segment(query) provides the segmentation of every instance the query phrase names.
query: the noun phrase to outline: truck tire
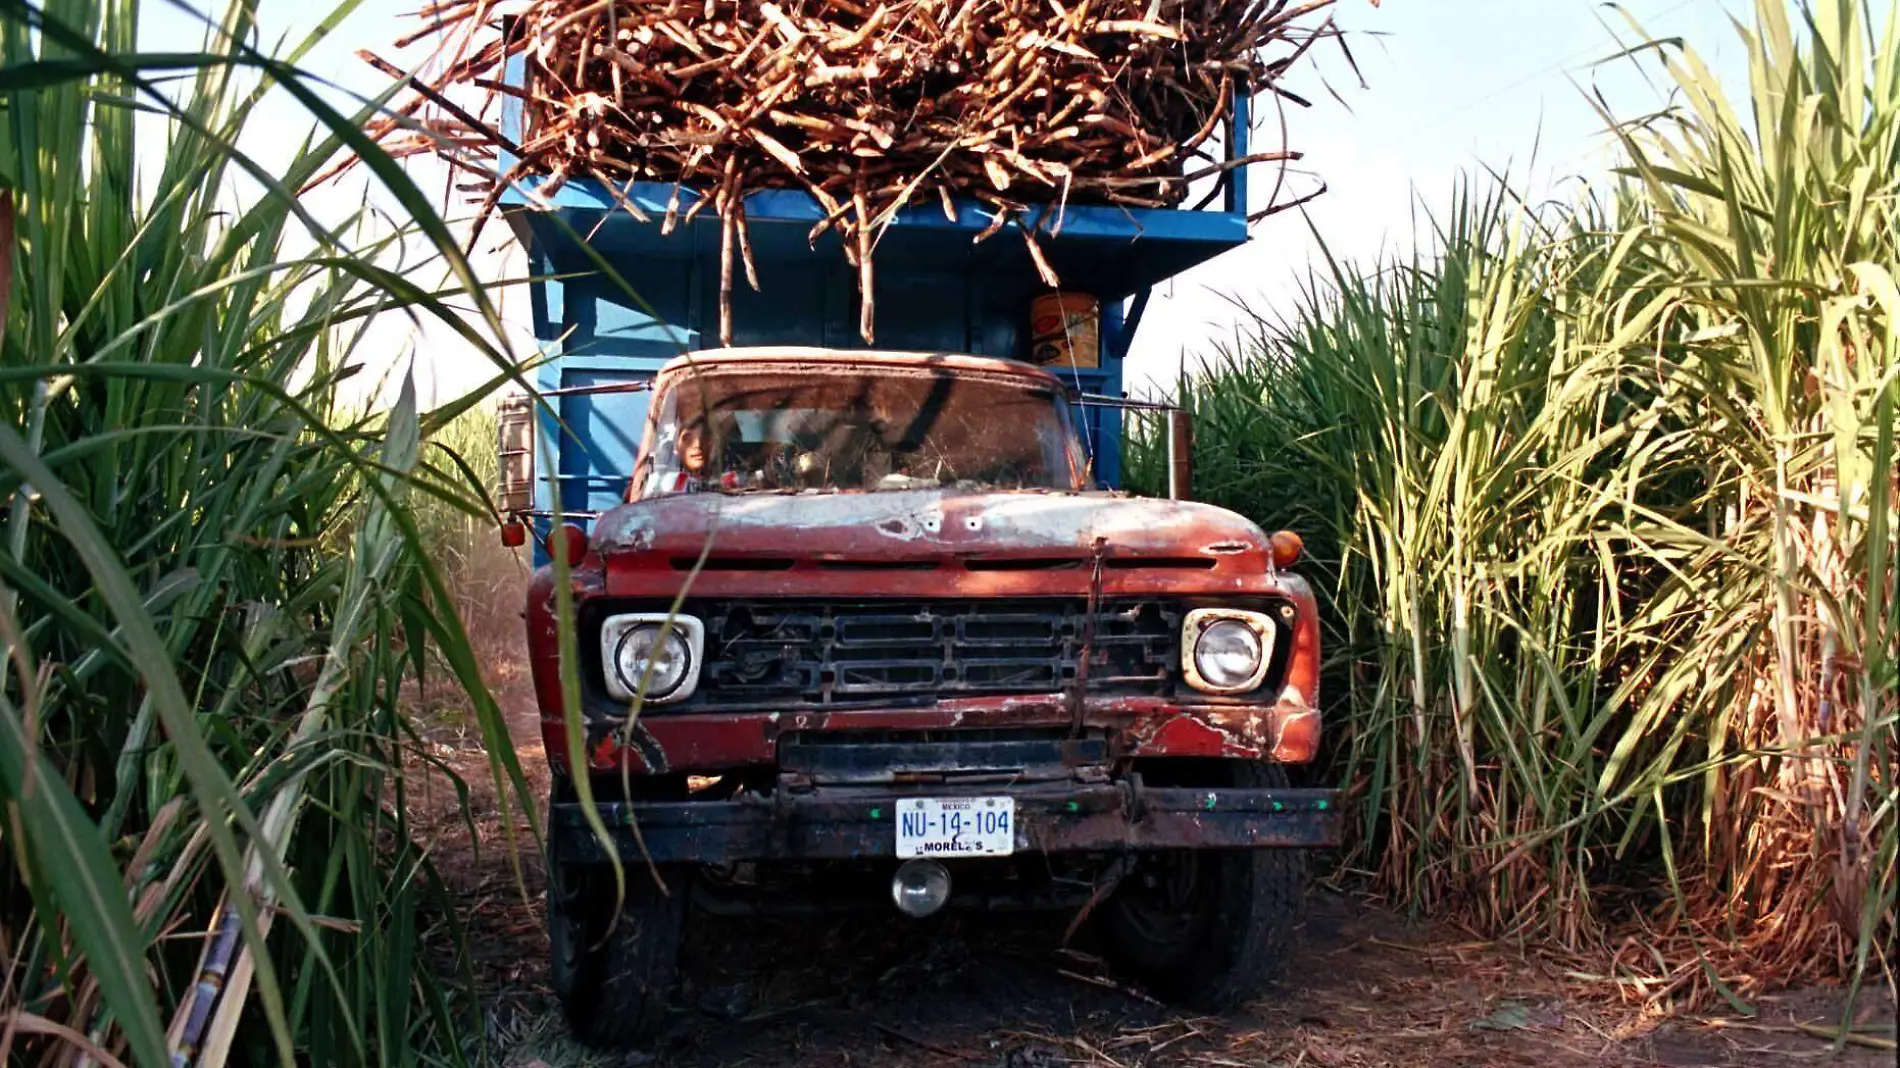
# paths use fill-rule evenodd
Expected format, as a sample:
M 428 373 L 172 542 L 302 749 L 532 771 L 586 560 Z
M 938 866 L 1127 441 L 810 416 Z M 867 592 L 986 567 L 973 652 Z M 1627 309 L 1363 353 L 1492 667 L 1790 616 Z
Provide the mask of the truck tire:
M 652 1044 L 663 1032 L 667 1010 L 677 986 L 679 953 L 685 911 L 683 873 L 663 871 L 670 894 L 662 893 L 644 866 L 634 862 L 625 867 L 626 892 L 615 922 L 615 889 L 611 869 L 584 869 L 553 861 L 548 866 L 548 930 L 550 946 L 550 983 L 573 1034 L 591 1046 L 620 1049 Z
M 1175 850 L 1146 852 L 1104 906 L 1100 927 L 1110 961 L 1165 1001 L 1196 1009 L 1220 1012 L 1259 997 L 1280 972 L 1302 917 L 1307 876 L 1305 850 L 1283 848 L 1239 850 Z M 1235 787 L 1286 787 L 1285 770 L 1274 765 L 1236 763 L 1224 778 Z

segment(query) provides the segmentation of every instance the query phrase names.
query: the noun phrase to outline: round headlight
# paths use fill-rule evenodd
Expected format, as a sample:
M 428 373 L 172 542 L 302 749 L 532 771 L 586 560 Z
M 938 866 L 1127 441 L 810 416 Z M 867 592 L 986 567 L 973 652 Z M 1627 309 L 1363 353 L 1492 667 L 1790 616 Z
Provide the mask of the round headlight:
M 1242 621 L 1227 619 L 1212 622 L 1201 632 L 1194 649 L 1195 666 L 1204 680 L 1214 686 L 1225 689 L 1243 687 L 1260 671 L 1263 650 L 1261 640 L 1254 630 Z
M 661 641 L 662 626 L 655 624 L 632 627 L 622 636 L 615 650 L 615 669 L 627 691 L 656 700 L 666 698 L 679 689 L 689 672 L 692 656 L 690 646 L 678 628 L 671 629 Z

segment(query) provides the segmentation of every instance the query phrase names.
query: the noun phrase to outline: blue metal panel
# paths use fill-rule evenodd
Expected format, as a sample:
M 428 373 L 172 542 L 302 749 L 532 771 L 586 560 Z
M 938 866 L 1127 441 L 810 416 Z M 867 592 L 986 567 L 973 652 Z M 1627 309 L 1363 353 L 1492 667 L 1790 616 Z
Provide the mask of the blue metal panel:
M 560 397 L 559 411 L 566 428 L 558 466 L 565 512 L 599 513 L 625 500 L 629 477 L 645 426 L 650 394 L 643 392 L 618 392 Z M 652 372 L 628 368 L 566 368 L 562 377 L 566 388 L 608 385 L 649 378 Z
M 1030 266 L 959 241 L 953 255 L 900 268 L 880 265 L 875 285 L 877 335 L 873 346 L 859 337 L 859 279 L 835 249 L 811 250 L 801 239 L 790 249 L 755 237 L 761 289 L 753 292 L 742 276 L 733 280 L 734 345 L 797 345 L 969 352 L 1015 359 L 1028 355 L 1028 303 L 1041 288 Z M 623 215 L 602 219 L 579 211 L 541 212 L 516 207 L 508 217 L 547 280 L 535 284 L 536 334 L 551 353 L 661 360 L 715 343 L 719 313 L 718 251 L 693 228 L 674 235 L 657 249 L 630 248 L 623 242 L 637 225 Z M 610 277 L 575 239 L 581 233 L 593 234 L 589 247 L 619 277 Z
M 732 292 L 734 346 L 781 345 L 839 346 L 856 332 L 855 308 L 850 302 L 852 282 L 841 261 L 836 264 L 814 263 L 814 269 L 792 270 L 777 264 L 761 265 L 762 288 L 755 292 L 748 286 L 741 271 Z M 710 344 L 718 332 L 719 298 L 716 250 L 709 254 L 711 264 L 695 303 Z
M 536 521 L 536 564 L 547 562 L 543 542 L 556 513 L 590 531 L 594 516 L 625 500 L 633 465 L 643 436 L 651 397 L 650 392 L 612 392 L 562 395 L 559 391 L 651 380 L 663 360 L 571 355 L 542 367 L 536 385 L 549 396 L 550 405 L 540 411 L 538 455 L 547 458 L 537 466 L 536 508 L 542 515 Z
M 1040 206 L 973 246 L 974 238 L 993 224 L 993 216 L 981 204 L 960 200 L 955 223 L 935 208 L 912 207 L 897 213 L 878 239 L 875 258 L 879 278 L 933 270 L 961 270 L 984 266 L 1003 271 L 1015 284 L 1037 289 L 1041 284 L 1024 242 L 1024 229 L 1032 229 L 1064 287 L 1119 300 L 1246 242 L 1246 217 L 1238 212 L 1134 209 L 1098 205 Z M 563 185 L 545 200 L 553 210 L 539 210 L 543 179 L 525 178 L 501 198 L 505 208 L 527 209 L 538 238 L 549 245 L 571 244 L 583 233 L 593 248 L 617 267 L 634 256 L 690 257 L 702 270 L 717 264 L 721 222 L 707 210 L 688 224 L 682 220 L 665 236 L 660 223 L 674 188 L 656 183 L 635 183 L 626 196 L 649 220 L 637 220 L 598 182 L 577 179 Z M 834 235 L 822 235 L 813 247 L 807 235 L 824 212 L 806 192 L 762 189 L 746 196 L 747 227 L 762 277 L 773 262 L 843 264 L 843 254 Z M 690 205 L 699 194 L 685 189 L 681 205 Z M 591 266 L 585 257 L 574 256 L 577 270 Z
M 1251 119 L 1249 95 L 1241 94 L 1235 97 L 1228 127 L 1230 144 L 1227 158 L 1238 158 L 1247 154 L 1249 149 Z M 1247 168 L 1241 167 L 1229 172 L 1225 194 L 1225 208 L 1227 213 L 1239 216 L 1244 221 L 1249 208 L 1248 199 Z

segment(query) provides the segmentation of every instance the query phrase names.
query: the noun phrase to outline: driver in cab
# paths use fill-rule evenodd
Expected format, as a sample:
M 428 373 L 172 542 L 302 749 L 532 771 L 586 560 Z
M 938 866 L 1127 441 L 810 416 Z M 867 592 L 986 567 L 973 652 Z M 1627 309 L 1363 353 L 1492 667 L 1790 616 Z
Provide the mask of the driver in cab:
M 736 421 L 717 420 L 711 427 L 702 417 L 680 427 L 669 449 L 662 445 L 659 470 L 650 476 L 649 493 L 659 495 L 756 490 L 835 490 L 856 491 L 905 488 L 937 484 L 938 480 L 912 477 L 908 464 L 899 464 L 889 439 L 889 429 L 878 419 L 822 411 L 783 422 L 756 443 L 746 441 Z M 669 457 L 678 466 L 667 471 Z

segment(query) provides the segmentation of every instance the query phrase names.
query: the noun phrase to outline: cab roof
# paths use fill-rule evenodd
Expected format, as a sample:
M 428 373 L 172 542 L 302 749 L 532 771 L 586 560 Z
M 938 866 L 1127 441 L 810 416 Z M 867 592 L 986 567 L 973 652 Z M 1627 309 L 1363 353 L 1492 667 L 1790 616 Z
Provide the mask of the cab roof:
M 693 367 L 722 369 L 756 363 L 785 363 L 815 365 L 837 370 L 891 368 L 918 369 L 932 368 L 1011 375 L 1057 391 L 1065 388 L 1060 379 L 1046 369 L 1016 360 L 959 353 L 873 350 L 851 350 L 790 346 L 759 346 L 711 349 L 683 354 L 664 365 L 659 373 L 661 377 L 671 377 Z

